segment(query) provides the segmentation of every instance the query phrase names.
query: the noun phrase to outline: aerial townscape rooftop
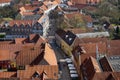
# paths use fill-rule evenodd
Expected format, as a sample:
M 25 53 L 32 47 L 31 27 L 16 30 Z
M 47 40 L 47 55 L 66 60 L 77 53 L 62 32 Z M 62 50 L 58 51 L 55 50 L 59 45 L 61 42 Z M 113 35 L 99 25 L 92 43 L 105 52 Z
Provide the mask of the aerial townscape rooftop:
M 0 0 L 0 80 L 120 80 L 120 14 L 119 16 L 120 10 L 120 0 Z

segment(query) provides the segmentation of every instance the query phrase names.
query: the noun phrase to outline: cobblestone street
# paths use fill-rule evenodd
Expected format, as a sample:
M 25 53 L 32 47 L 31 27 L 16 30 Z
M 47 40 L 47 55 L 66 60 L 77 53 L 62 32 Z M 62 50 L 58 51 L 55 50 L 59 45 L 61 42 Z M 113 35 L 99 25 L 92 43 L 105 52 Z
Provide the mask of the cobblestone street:
M 54 43 L 51 44 L 51 45 L 55 52 L 55 53 L 59 67 L 60 76 L 59 80 L 71 80 L 69 70 L 66 62 L 65 61 L 66 56 L 62 50 Z

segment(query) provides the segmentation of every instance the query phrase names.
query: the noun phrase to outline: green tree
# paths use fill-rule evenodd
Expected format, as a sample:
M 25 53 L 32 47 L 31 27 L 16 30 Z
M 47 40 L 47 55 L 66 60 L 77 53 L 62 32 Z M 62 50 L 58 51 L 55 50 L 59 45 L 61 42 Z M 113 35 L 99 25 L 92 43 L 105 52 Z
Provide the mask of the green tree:
M 17 9 L 13 6 L 3 6 L 5 7 L 0 7 L 0 16 L 1 18 L 8 17 L 13 18 L 14 19 L 17 14 Z
M 119 27 L 117 25 L 115 32 L 117 34 L 119 34 Z
M 118 1 L 119 0 L 113 0 L 115 1 L 111 0 L 105 0 L 101 2 L 101 5 L 100 3 L 98 8 L 99 10 L 99 14 L 101 17 L 104 16 L 109 17 L 111 23 L 113 23 L 117 24 L 119 20 L 120 15 L 119 14 Z

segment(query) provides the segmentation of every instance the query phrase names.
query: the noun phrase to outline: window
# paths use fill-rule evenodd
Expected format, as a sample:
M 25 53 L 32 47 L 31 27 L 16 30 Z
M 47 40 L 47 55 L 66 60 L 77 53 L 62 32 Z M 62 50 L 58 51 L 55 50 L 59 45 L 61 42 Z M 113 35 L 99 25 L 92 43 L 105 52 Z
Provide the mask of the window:
M 20 29 L 17 30 L 20 32 Z
M 25 70 L 25 66 L 18 66 L 18 70 Z
M 17 29 L 14 30 L 17 31 Z
M 85 75 L 84 80 L 88 80 L 86 76 Z
M 36 71 L 33 75 L 34 79 L 36 76 L 38 78 L 40 76 L 38 71 Z
M 14 24 L 13 27 L 18 27 L 17 24 Z
M 10 29 L 13 31 L 14 31 L 14 29 Z

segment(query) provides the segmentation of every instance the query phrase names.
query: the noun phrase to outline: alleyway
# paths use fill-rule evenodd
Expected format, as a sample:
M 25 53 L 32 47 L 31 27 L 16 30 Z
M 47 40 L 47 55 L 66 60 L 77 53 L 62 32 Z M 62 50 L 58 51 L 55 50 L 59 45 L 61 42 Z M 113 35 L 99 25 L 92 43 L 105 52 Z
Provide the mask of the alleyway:
M 55 52 L 58 63 L 59 67 L 60 76 L 59 80 L 71 80 L 70 77 L 69 68 L 68 70 L 67 63 L 65 61 L 66 56 L 65 55 L 63 51 L 54 43 L 51 43 L 51 45 Z

